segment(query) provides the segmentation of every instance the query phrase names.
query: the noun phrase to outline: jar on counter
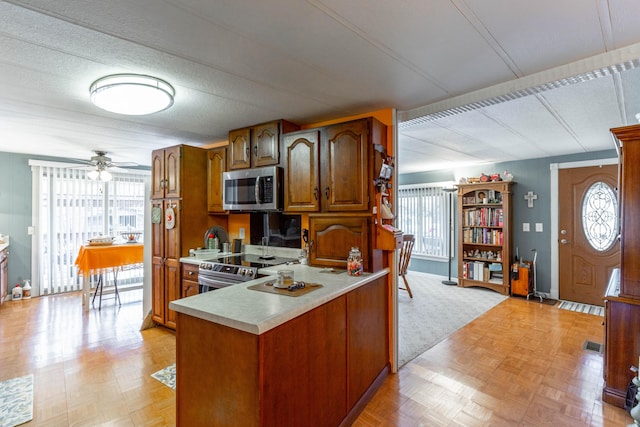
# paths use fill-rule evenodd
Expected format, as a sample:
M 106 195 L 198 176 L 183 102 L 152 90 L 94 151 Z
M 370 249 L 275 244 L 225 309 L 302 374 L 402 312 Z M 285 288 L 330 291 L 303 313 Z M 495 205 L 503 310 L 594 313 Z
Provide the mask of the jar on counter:
M 360 276 L 363 271 L 363 265 L 361 252 L 358 247 L 352 247 L 349 254 L 347 261 L 347 271 L 348 275 L 355 276 Z

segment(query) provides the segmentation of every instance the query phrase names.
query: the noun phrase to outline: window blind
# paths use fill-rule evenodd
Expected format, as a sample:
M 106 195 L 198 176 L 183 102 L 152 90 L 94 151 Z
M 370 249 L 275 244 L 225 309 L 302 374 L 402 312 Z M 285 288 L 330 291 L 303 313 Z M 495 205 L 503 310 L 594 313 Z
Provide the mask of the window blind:
M 423 185 L 419 186 L 400 186 L 398 190 L 398 226 L 405 234 L 413 234 L 416 239 L 412 254 L 422 256 L 447 259 L 447 243 L 449 222 L 447 193 L 443 191 L 442 187 L 436 186 Z

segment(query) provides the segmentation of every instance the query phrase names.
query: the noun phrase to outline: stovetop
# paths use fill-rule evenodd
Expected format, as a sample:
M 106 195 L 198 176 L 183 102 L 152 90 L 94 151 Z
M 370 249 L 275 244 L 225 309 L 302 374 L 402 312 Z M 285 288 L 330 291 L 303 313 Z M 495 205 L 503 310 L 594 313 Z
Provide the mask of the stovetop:
M 294 258 L 292 258 L 277 256 L 263 258 L 259 255 L 253 254 L 232 254 L 228 256 L 224 256 L 213 259 L 203 260 L 202 263 L 213 264 L 222 264 L 239 266 L 260 268 L 298 261 Z

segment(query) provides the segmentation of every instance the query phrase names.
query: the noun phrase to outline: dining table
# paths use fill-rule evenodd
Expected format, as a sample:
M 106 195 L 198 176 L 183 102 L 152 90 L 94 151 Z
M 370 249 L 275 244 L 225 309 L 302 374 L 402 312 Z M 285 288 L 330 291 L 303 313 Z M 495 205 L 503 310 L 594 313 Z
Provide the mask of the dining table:
M 102 275 L 103 277 L 110 272 L 114 274 L 114 281 L 116 280 L 117 272 L 127 267 L 137 264 L 143 263 L 143 249 L 144 245 L 141 243 L 125 243 L 121 244 L 95 245 L 90 244 L 81 246 L 75 261 L 75 264 L 78 269 L 79 273 L 83 278 L 82 295 L 82 299 L 85 312 L 89 310 L 90 284 L 91 275 Z

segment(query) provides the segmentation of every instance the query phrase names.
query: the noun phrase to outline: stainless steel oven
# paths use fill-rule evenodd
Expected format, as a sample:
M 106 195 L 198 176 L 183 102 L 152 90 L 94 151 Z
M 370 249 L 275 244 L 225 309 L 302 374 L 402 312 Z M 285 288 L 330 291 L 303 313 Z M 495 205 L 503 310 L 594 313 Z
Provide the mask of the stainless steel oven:
M 232 265 L 216 261 L 204 261 L 199 264 L 198 279 L 198 283 L 199 293 L 202 293 L 234 285 L 255 279 L 257 276 L 258 267 Z

